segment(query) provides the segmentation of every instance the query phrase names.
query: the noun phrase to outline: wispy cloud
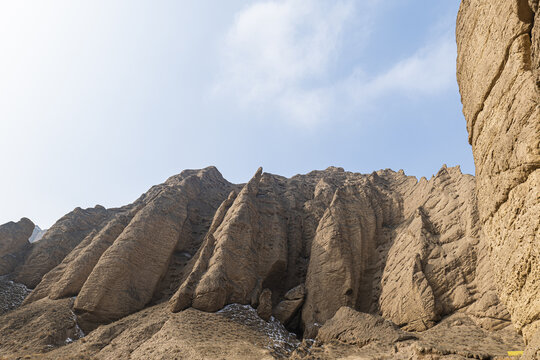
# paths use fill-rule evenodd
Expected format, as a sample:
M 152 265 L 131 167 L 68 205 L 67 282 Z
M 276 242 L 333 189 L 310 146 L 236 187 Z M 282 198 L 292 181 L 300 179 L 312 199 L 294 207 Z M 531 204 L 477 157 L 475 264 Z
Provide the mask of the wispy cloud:
M 363 106 L 385 96 L 398 93 L 406 96 L 427 95 L 449 88 L 454 80 L 455 46 L 452 37 L 445 34 L 436 38 L 408 57 L 398 60 L 385 71 L 368 75 L 362 65 L 350 66 L 348 72 L 334 70 L 342 61 L 341 56 L 348 56 L 347 49 L 343 49 L 344 40 L 352 28 L 365 37 L 354 40 L 361 42 L 369 40 L 374 15 L 380 2 L 373 0 L 360 3 L 346 0 L 332 2 L 299 0 L 262 1 L 246 8 L 237 15 L 224 40 L 222 51 L 222 70 L 214 88 L 215 95 L 229 98 L 243 108 L 276 110 L 280 118 L 292 124 L 309 127 L 315 126 L 343 109 L 355 112 L 362 111 Z

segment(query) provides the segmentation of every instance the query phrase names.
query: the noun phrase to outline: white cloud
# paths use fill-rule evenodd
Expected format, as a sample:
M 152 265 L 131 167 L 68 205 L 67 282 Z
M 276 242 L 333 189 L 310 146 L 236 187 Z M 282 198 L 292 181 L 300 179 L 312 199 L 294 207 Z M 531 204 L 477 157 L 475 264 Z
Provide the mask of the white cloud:
M 455 81 L 455 67 L 456 47 L 452 38 L 447 37 L 443 37 L 424 47 L 411 56 L 398 62 L 386 72 L 378 76 L 372 81 L 366 85 L 366 91 L 372 94 L 379 95 L 389 91 L 399 91 L 405 94 L 409 93 L 420 94 L 424 94 L 436 92 L 446 89 Z
M 375 12 L 380 2 L 376 0 L 365 1 L 361 3 L 345 0 L 332 2 L 300 0 L 277 0 L 257 3 L 246 8 L 238 14 L 225 37 L 222 52 L 222 71 L 214 88 L 215 94 L 228 98 L 244 108 L 255 109 L 266 113 L 276 111 L 281 119 L 290 123 L 307 127 L 314 126 L 339 112 L 359 112 L 367 104 L 390 94 L 398 93 L 408 96 L 432 94 L 448 88 L 455 80 L 455 46 L 452 36 L 445 35 L 435 39 L 409 57 L 399 60 L 386 71 L 369 76 L 361 65 L 340 71 L 340 76 L 335 74 L 336 64 L 341 64 L 344 56 L 350 56 L 350 50 L 342 47 L 344 40 L 353 30 L 366 38 L 356 39 L 357 51 L 361 48 L 361 40 L 368 40 Z
M 245 9 L 237 15 L 234 23 L 226 36 L 223 52 L 223 72 L 215 90 L 221 94 L 230 94 L 245 106 L 265 104 L 277 107 L 284 116 L 300 123 L 307 124 L 318 121 L 322 107 L 321 91 L 307 88 L 302 84 L 307 81 L 321 81 L 326 75 L 327 70 L 339 49 L 344 27 L 353 14 L 355 9 L 353 1 L 340 1 L 332 2 L 299 0 L 260 2 Z

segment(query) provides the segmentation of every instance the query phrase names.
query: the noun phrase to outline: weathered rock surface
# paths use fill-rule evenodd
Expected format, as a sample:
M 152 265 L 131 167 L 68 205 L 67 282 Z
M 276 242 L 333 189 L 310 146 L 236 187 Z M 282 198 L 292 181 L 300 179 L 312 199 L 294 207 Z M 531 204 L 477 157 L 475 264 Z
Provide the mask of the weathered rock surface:
M 108 325 L 101 326 L 82 339 L 70 345 L 59 348 L 54 347 L 51 351 L 45 354 L 26 355 L 25 359 L 174 359 L 188 360 L 197 359 L 264 359 L 287 358 L 299 342 L 294 336 L 285 330 L 281 324 L 275 321 L 267 322 L 258 317 L 255 309 L 237 304 L 230 305 L 216 313 L 208 313 L 191 309 L 172 315 L 162 304 L 148 308 Z M 28 352 L 20 351 L 13 355 L 24 355 Z
M 466 315 L 457 313 L 447 318 L 429 330 L 419 333 L 406 332 L 400 329 L 396 325 L 380 316 L 358 312 L 347 307 L 343 307 L 320 329 L 316 341 L 304 340 L 290 358 L 295 359 L 401 359 L 406 360 L 417 359 L 446 359 L 450 360 L 467 359 L 507 359 L 507 351 L 523 349 L 523 341 L 516 332 L 511 329 L 488 331 L 479 327 Z
M 0 276 L 5 275 L 13 271 L 30 247 L 29 239 L 34 228 L 32 221 L 26 218 L 22 218 L 18 223 L 12 222 L 0 225 Z
M 284 296 L 284 300 L 278 303 L 278 304 L 273 310 L 273 314 L 277 320 L 279 320 L 282 324 L 289 325 L 294 316 L 297 314 L 304 302 L 305 294 L 305 288 L 304 284 L 300 284 L 287 292 Z
M 186 171 L 151 189 L 132 204 L 118 209 L 98 209 L 104 218 L 85 228 L 85 236 L 75 242 L 73 234 L 81 234 L 67 227 L 74 247 L 54 268 L 47 272 L 19 310 L 74 296 L 73 310 L 81 330 L 106 337 L 92 340 L 92 347 L 83 346 L 80 354 L 96 354 L 114 343 L 110 353 L 144 357 L 154 352 L 166 358 L 173 355 L 164 346 L 193 353 L 201 341 L 183 343 L 171 335 L 191 317 L 181 314 L 204 314 L 188 308 L 212 312 L 232 306 L 239 311 L 249 308 L 262 323 L 273 324 L 272 314 L 291 330 L 310 338 L 344 306 L 363 312 L 364 322 L 388 330 L 374 315 L 380 315 L 408 331 L 428 331 L 450 315 L 463 312 L 476 329 L 492 333 L 510 326 L 509 315 L 497 296 L 485 254 L 486 244 L 479 239 L 480 227 L 477 213 L 474 177 L 460 173 L 460 169 L 444 167 L 429 180 L 407 176 L 401 171 L 382 170 L 369 175 L 347 172 L 338 167 L 287 178 L 258 171 L 247 184 L 239 186 L 228 183 L 215 168 Z M 177 314 L 164 315 L 163 303 L 157 313 L 144 311 L 146 306 L 168 300 L 168 308 Z M 108 337 L 96 326 L 112 322 L 108 331 L 120 331 L 126 335 Z M 398 340 L 375 344 L 375 349 L 392 351 Z M 59 235 L 55 241 L 50 235 L 54 226 L 36 246 L 49 238 L 49 248 L 66 238 Z M 404 354 L 414 353 L 419 345 L 407 345 Z M 265 355 L 258 346 L 245 353 Z M 340 341 L 325 335 L 319 341 Z M 121 341 L 132 341 L 133 345 L 119 345 Z M 148 316 L 147 321 L 128 320 Z M 208 315 L 193 315 L 200 321 Z
M 259 298 L 259 303 L 257 307 L 257 313 L 259 317 L 266 321 L 268 321 L 272 315 L 272 294 L 271 290 L 267 289 L 264 289 L 261 294 Z
M 4 359 L 17 359 L 23 354 L 44 353 L 73 342 L 84 335 L 78 326 L 76 317 L 71 308 L 73 299 L 65 299 L 53 301 L 46 298 L 7 313 L 0 317 L 0 356 Z
M 469 136 L 475 160 L 479 215 L 483 228 L 483 238 L 487 243 L 492 270 L 501 300 L 506 304 L 516 327 L 521 330 L 528 342 L 540 329 L 540 107 L 540 17 L 538 13 L 538 0 L 465 0 L 461 2 L 456 31 L 458 47 L 457 74 Z
M 77 208 L 60 219 L 50 228 L 40 241 L 33 244 L 23 263 L 15 269 L 16 275 L 16 281 L 24 284 L 30 288 L 34 288 L 41 280 L 44 275 L 56 266 L 92 231 L 101 228 L 113 216 L 116 210 L 108 210 L 99 205 L 94 208 L 85 209 Z
M 458 168 L 443 168 L 429 180 L 407 176 L 401 171 L 381 170 L 366 176 L 333 167 L 288 179 L 259 170 L 245 186 L 228 183 L 215 168 L 187 170 L 150 189 L 134 203 L 118 209 L 76 209 L 58 221 L 37 244 L 27 242 L 34 227 L 28 219 L 0 226 L 0 274 L 8 274 L 0 285 L 0 296 L 13 303 L 0 318 L 0 355 L 14 358 L 40 351 L 39 358 L 130 358 L 134 359 L 257 358 L 332 359 L 337 358 L 386 359 L 434 359 L 503 358 L 508 350 L 523 350 L 525 345 L 509 320 L 521 331 L 527 344 L 524 359 L 537 359 L 540 353 L 540 26 L 538 0 L 462 0 L 456 28 L 458 48 L 457 71 L 465 116 L 476 165 L 476 178 L 462 174 Z M 13 280 L 35 288 L 20 308 L 15 309 L 27 290 Z M 302 345 L 281 324 L 305 337 Z M 84 339 L 80 326 L 91 333 Z
M 80 316 L 80 322 L 83 329 L 90 330 L 99 324 L 115 320 L 141 309 L 151 301 L 156 292 L 161 292 L 160 281 L 167 279 L 170 285 L 176 269 L 175 256 L 179 253 L 194 254 L 216 209 L 234 186 L 225 180 L 214 167 L 201 170 L 186 170 L 179 175 L 170 178 L 163 184 L 154 187 L 132 204 L 114 211 L 100 226 L 91 230 L 63 260 L 60 264 L 45 275 L 42 280 L 25 302 L 29 303 L 45 297 L 56 299 L 77 295 L 74 308 Z M 49 238 L 54 227 L 46 233 Z M 43 239 L 38 244 L 47 240 Z
M 362 347 L 372 342 L 380 342 L 390 344 L 401 341 L 413 339 L 417 339 L 416 337 L 403 331 L 391 321 L 386 320 L 380 316 L 359 312 L 347 307 L 342 307 L 336 313 L 320 330 L 317 336 L 317 341 L 326 342 L 337 341 Z
M 488 259 L 477 253 L 483 245 L 479 240 L 479 229 L 473 176 L 461 174 L 459 168 L 444 168 L 429 181 L 386 170 L 368 175 L 349 173 L 337 168 L 314 172 L 289 179 L 265 173 L 260 169 L 238 195 L 233 192 L 217 211 L 201 249 L 194 258 L 188 276 L 170 301 L 172 311 L 179 311 L 192 306 L 203 311 L 215 311 L 230 303 L 257 305 L 263 288 L 271 289 L 274 314 L 286 324 L 301 306 L 302 323 L 295 326 L 308 337 L 315 336 L 318 327 L 334 315 L 341 306 L 349 306 L 365 312 L 379 313 L 409 330 L 425 330 L 447 315 L 459 311 L 469 312 L 485 328 L 509 326 L 509 315 L 498 300 L 485 263 Z M 287 290 L 305 282 L 306 300 L 284 299 Z

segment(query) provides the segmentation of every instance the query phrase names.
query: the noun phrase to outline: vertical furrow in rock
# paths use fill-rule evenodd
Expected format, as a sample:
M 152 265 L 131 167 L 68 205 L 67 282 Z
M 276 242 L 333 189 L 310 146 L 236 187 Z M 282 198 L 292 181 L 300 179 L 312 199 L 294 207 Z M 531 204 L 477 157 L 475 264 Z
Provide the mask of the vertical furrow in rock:
M 103 254 L 84 282 L 73 307 L 80 316 L 81 326 L 86 329 L 91 329 L 99 324 L 112 321 L 141 309 L 150 302 L 160 281 L 166 274 L 172 255 L 177 248 L 182 249 L 193 241 L 187 238 L 185 229 L 188 210 L 208 206 L 217 207 L 231 189 L 230 184 L 224 180 L 215 168 L 208 168 L 198 171 L 190 170 L 170 179 L 163 185 L 153 189 L 151 196 L 143 196 L 140 200 L 140 208 L 129 222 Z M 98 237 L 91 242 L 99 248 L 100 242 Z M 112 241 L 113 235 L 106 238 Z M 205 198 L 200 200 L 203 193 Z
M 203 274 L 207 271 L 210 258 L 215 249 L 215 242 L 214 233 L 222 222 L 228 210 L 233 203 L 236 197 L 236 193 L 234 191 L 229 194 L 229 196 L 220 206 L 216 212 L 210 228 L 200 249 L 195 257 L 193 266 L 188 276 L 175 293 L 169 302 L 169 307 L 172 312 L 177 312 L 185 309 L 191 306 L 195 289 Z

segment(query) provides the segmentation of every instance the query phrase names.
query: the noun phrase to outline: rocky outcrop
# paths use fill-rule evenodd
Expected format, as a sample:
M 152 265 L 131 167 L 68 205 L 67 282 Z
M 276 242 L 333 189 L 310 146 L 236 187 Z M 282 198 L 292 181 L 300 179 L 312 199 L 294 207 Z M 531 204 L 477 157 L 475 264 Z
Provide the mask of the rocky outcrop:
M 11 273 L 22 260 L 30 247 L 29 239 L 34 228 L 32 221 L 26 218 L 22 218 L 19 222 L 9 222 L 0 226 L 0 276 Z
M 108 210 L 99 205 L 94 208 L 85 209 L 77 208 L 60 219 L 50 228 L 40 241 L 33 244 L 29 253 L 25 258 L 24 263 L 15 269 L 16 275 L 16 281 L 22 283 L 31 288 L 34 288 L 41 281 L 42 277 L 56 266 L 91 232 L 102 227 L 116 212 L 116 210 Z
M 469 136 L 475 160 L 479 216 L 483 227 L 483 239 L 487 244 L 494 279 L 501 299 L 506 305 L 512 317 L 512 321 L 529 342 L 540 329 L 540 119 L 540 43 L 538 5 L 538 0 L 465 0 L 461 2 L 456 31 L 458 47 L 457 74 Z
M 335 316 L 322 326 L 315 341 L 305 340 L 292 355 L 290 359 L 319 359 L 323 360 L 338 359 L 440 359 L 454 360 L 459 359 L 507 359 L 507 351 L 515 351 L 523 348 L 523 340 L 511 329 L 488 331 L 478 326 L 466 315 L 458 313 L 447 317 L 434 327 L 422 332 L 405 332 L 390 321 L 376 315 L 359 312 L 347 307 L 342 307 L 336 312 Z
M 391 344 L 401 341 L 413 339 L 417 339 L 414 335 L 406 333 L 393 323 L 380 316 L 359 312 L 347 307 L 342 307 L 336 313 L 321 329 L 317 336 L 317 341 L 326 342 L 337 341 L 361 347 L 367 345 L 372 342 L 381 342 Z
M 261 294 L 259 298 L 259 304 L 257 308 L 257 313 L 260 318 L 266 321 L 268 321 L 272 315 L 272 294 L 271 290 L 267 289 L 264 289 Z
M 162 291 L 160 284 L 164 278 L 171 282 L 177 265 L 174 261 L 176 254 L 194 254 L 198 248 L 211 218 L 220 204 L 234 186 L 225 180 L 214 167 L 201 170 L 187 170 L 169 179 L 163 184 L 154 187 L 132 204 L 119 209 L 109 210 L 106 219 L 89 232 L 59 264 L 45 275 L 37 287 L 24 302 L 28 304 L 46 297 L 53 299 L 77 296 L 74 306 L 75 311 L 80 315 L 80 323 L 84 330 L 91 330 L 99 323 L 107 323 L 139 310 L 149 303 L 155 294 Z M 38 244 L 43 243 L 55 229 L 56 224 Z
M 277 320 L 283 324 L 291 327 L 292 328 L 299 327 L 290 323 L 297 314 L 304 302 L 305 294 L 305 288 L 304 284 L 302 284 L 290 290 L 284 295 L 284 299 L 273 309 L 273 314 Z
M 177 313 L 190 307 L 207 312 L 251 309 L 257 319 L 270 326 L 277 321 L 306 338 L 316 338 L 318 332 L 343 306 L 366 314 L 366 323 L 380 323 L 375 317 L 381 315 L 406 331 L 427 331 L 440 325 L 441 319 L 462 312 L 475 326 L 491 332 L 506 328 L 510 324 L 508 312 L 498 299 L 485 252 L 486 244 L 480 237 L 474 177 L 461 173 L 460 169 L 444 167 L 429 180 L 406 176 L 403 171 L 381 170 L 368 175 L 347 172 L 340 168 L 330 168 L 288 178 L 258 171 L 246 185 L 234 185 L 226 181 L 215 168 L 185 171 L 152 188 L 132 204 L 116 209 L 75 210 L 83 215 L 80 220 L 70 214 L 58 222 L 32 250 L 41 249 L 33 259 L 42 260 L 36 268 L 41 271 L 56 258 L 43 255 L 44 249 L 55 249 L 56 242 L 67 252 L 57 265 L 46 273 L 19 310 L 72 297 L 77 324 L 86 334 L 104 323 L 120 324 L 129 314 L 146 314 L 144 308 L 168 300 L 168 309 Z M 161 310 L 138 329 L 161 343 L 166 343 L 174 329 L 182 326 L 177 320 L 157 335 L 166 318 Z M 29 257 L 18 271 L 19 276 L 30 268 Z M 183 319 L 183 315 L 170 315 L 176 319 Z
M 487 258 L 477 254 L 481 247 L 473 177 L 461 174 L 459 168 L 443 168 L 430 181 L 386 170 L 368 175 L 349 173 L 335 167 L 288 179 L 258 171 L 238 194 L 231 193 L 218 209 L 201 248 L 193 260 L 186 278 L 170 301 L 170 308 L 175 312 L 191 306 L 204 311 L 216 311 L 230 303 L 258 305 L 262 290 L 266 288 L 272 292 L 273 313 L 284 323 L 308 337 L 315 336 L 318 328 L 342 306 L 349 306 L 365 312 L 378 313 L 411 330 L 424 330 L 433 326 L 443 317 L 458 311 L 468 312 L 487 329 L 509 325 L 508 313 L 500 304 L 488 275 Z M 292 288 L 305 283 L 306 296 L 287 300 L 285 294 Z M 302 322 L 292 325 L 291 320 L 300 311 Z
M 176 314 L 172 314 L 161 304 L 145 309 L 108 325 L 101 326 L 80 340 L 61 347 L 53 342 L 47 353 L 32 354 L 24 350 L 21 342 L 18 347 L 4 346 L 8 343 L 15 343 L 12 338 L 0 338 L 0 353 L 10 358 L 41 359 L 64 359 L 68 360 L 91 359 L 142 359 L 247 359 L 286 359 L 298 344 L 298 340 L 277 321 L 264 321 L 257 316 L 256 310 L 248 306 L 232 304 L 216 313 L 209 313 L 191 309 Z
M 0 353 L 3 358 L 10 359 L 22 358 L 18 354 L 30 354 L 43 353 L 71 343 L 85 335 L 78 326 L 76 317 L 71 308 L 74 299 L 65 299 L 54 301 L 47 299 L 43 299 L 7 313 L 0 317 Z

